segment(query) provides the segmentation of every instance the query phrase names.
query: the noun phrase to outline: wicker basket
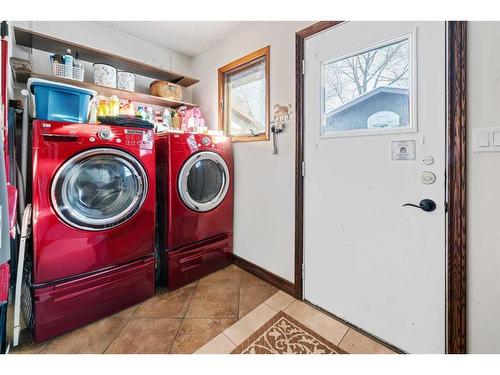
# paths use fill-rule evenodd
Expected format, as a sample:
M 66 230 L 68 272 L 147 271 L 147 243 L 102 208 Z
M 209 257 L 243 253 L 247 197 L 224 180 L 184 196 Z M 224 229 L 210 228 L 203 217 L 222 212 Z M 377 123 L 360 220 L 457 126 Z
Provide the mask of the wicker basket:
M 182 90 L 181 86 L 168 82 L 156 80 L 151 83 L 150 87 L 150 91 L 151 95 L 178 101 L 182 100 Z

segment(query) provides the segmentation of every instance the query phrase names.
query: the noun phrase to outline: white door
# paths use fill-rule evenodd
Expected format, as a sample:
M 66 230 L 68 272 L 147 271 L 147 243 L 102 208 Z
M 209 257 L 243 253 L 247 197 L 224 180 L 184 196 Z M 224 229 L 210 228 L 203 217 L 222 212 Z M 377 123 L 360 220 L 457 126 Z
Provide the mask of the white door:
M 445 182 L 446 149 L 445 70 L 445 22 L 349 22 L 307 39 L 305 45 L 305 111 L 304 140 L 305 165 L 304 190 L 304 295 L 305 299 L 383 340 L 411 353 L 441 353 L 445 351 L 446 243 Z M 435 202 L 423 201 L 423 208 L 402 205 L 407 203 L 418 204 L 425 199 Z

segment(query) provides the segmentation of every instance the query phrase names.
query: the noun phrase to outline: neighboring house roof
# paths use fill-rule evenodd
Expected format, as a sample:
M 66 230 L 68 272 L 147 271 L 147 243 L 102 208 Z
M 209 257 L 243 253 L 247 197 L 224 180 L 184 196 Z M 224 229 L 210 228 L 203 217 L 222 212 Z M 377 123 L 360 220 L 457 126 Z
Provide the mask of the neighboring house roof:
M 369 92 L 364 94 L 349 102 L 333 110 L 329 111 L 326 115 L 328 117 L 342 112 L 353 106 L 354 106 L 364 101 L 381 93 L 389 93 L 403 95 L 408 95 L 408 89 L 385 86 L 381 86 Z
M 249 116 L 238 109 L 233 107 L 231 109 L 233 115 L 235 115 L 237 119 L 238 119 L 247 124 L 251 126 L 258 127 L 259 124 L 257 120 Z

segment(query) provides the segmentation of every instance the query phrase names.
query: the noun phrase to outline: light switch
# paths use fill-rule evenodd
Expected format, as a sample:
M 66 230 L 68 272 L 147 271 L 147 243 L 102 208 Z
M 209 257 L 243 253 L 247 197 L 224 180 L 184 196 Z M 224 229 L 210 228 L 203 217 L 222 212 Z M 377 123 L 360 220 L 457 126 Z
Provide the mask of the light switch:
M 478 133 L 478 146 L 481 147 L 488 147 L 490 146 L 489 135 L 490 135 L 489 132 L 483 129 L 483 130 Z
M 500 147 L 500 131 L 497 131 L 493 132 L 493 146 L 496 147 Z
M 500 126 L 496 127 L 486 128 L 477 128 L 473 130 L 473 152 L 500 152 Z

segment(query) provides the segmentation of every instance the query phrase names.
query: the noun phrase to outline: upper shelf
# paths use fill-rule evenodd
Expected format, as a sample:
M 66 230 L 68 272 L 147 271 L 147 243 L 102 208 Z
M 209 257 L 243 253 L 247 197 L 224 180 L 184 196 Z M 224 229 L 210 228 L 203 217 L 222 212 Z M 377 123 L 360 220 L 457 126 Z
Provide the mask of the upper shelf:
M 32 73 L 28 73 L 30 77 L 53 81 L 85 88 L 97 91 L 99 95 L 109 96 L 116 95 L 121 99 L 128 100 L 135 102 L 154 105 L 164 107 L 177 108 L 181 106 L 195 107 L 199 106 L 192 103 L 163 98 L 146 94 L 135 92 L 131 92 L 115 88 L 111 88 L 90 83 L 67 79 L 60 77 L 44 75 L 31 72 Z
M 188 87 L 200 81 L 199 80 L 137 61 L 86 46 L 81 45 L 29 30 L 18 27 L 14 27 L 14 35 L 16 44 L 27 47 L 63 55 L 65 54 L 68 48 L 74 52 L 78 51 L 81 60 L 97 63 L 103 63 L 111 65 L 118 69 L 145 76 L 174 83 L 184 87 Z

